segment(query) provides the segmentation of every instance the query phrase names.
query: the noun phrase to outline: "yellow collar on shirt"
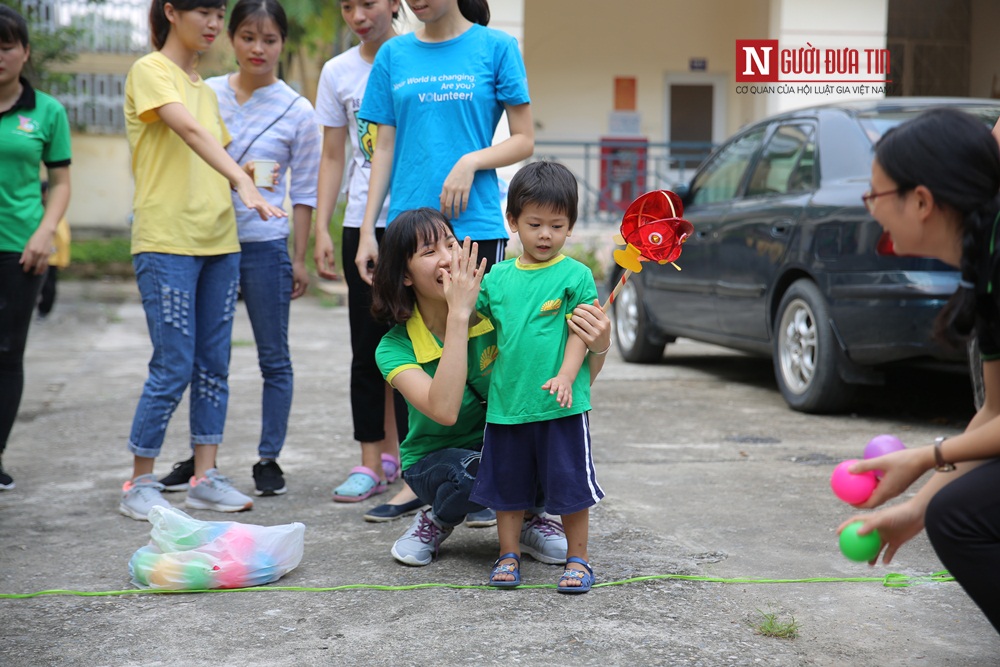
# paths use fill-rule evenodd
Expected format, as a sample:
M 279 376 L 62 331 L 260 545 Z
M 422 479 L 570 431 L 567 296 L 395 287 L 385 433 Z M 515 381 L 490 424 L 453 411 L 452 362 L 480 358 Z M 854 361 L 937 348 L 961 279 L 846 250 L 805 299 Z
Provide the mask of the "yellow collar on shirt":
M 415 304 L 413 313 L 406 323 L 407 334 L 412 344 L 417 363 L 423 364 L 440 358 L 443 351 L 434 334 L 427 328 Z M 469 337 L 473 338 L 490 332 L 494 330 L 492 323 L 485 317 L 481 317 L 478 323 L 469 328 Z

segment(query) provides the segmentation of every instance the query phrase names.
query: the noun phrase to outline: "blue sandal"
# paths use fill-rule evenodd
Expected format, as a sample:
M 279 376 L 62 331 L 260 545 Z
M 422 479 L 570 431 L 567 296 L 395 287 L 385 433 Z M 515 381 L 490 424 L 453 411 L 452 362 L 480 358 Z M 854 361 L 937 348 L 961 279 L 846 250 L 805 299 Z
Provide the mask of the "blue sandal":
M 566 561 L 567 565 L 570 563 L 575 563 L 583 566 L 585 570 L 572 569 L 567 567 L 559 580 L 560 583 L 576 580 L 580 582 L 580 586 L 557 586 L 558 593 L 575 594 L 580 594 L 589 592 L 595 580 L 592 568 L 585 560 L 577 557 L 569 557 Z
M 520 557 L 516 554 L 511 552 L 501 555 L 495 562 L 490 576 L 489 585 L 494 587 L 507 588 L 512 588 L 520 585 L 521 581 L 519 568 L 520 564 Z M 495 577 L 499 574 L 508 574 L 513 575 L 514 580 L 497 580 Z M 516 562 L 501 565 L 500 561 L 513 558 Z
M 375 472 L 365 466 L 357 466 L 352 468 L 347 480 L 333 490 L 333 500 L 339 502 L 359 502 L 377 494 L 387 491 L 387 485 L 385 481 L 381 480 Z

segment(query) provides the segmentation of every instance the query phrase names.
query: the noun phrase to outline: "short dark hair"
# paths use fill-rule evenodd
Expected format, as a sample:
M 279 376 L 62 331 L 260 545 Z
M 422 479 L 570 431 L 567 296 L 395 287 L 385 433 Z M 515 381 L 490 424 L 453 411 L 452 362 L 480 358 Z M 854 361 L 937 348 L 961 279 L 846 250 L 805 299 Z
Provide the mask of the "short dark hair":
M 376 320 L 388 323 L 404 323 L 412 316 L 416 298 L 413 288 L 404 284 L 407 274 L 409 261 L 421 246 L 427 243 L 435 243 L 444 236 L 453 234 L 451 224 L 439 210 L 427 207 L 402 212 L 388 224 L 379 247 L 379 257 L 373 276 L 371 313 Z
M 149 16 L 151 42 L 155 50 L 162 49 L 169 35 L 171 25 L 166 17 L 164 8 L 165 4 L 170 4 L 178 11 L 189 11 L 201 8 L 226 8 L 227 0 L 152 0 Z
M 518 171 L 511 181 L 507 195 L 507 215 L 515 220 L 519 218 L 525 205 L 532 204 L 550 208 L 567 216 L 571 230 L 576 221 L 578 212 L 578 188 L 576 178 L 564 165 L 554 162 L 539 161 L 530 163 Z
M 282 5 L 276 0 L 239 0 L 232 10 L 227 28 L 228 36 L 232 39 L 241 25 L 246 21 L 250 20 L 261 22 L 267 19 L 271 19 L 278 29 L 283 43 L 287 39 L 288 31 L 288 21 Z
M 27 24 L 23 16 L 13 9 L 5 5 L 0 5 L 0 44 L 8 44 L 19 43 L 26 48 L 29 46 L 29 33 Z

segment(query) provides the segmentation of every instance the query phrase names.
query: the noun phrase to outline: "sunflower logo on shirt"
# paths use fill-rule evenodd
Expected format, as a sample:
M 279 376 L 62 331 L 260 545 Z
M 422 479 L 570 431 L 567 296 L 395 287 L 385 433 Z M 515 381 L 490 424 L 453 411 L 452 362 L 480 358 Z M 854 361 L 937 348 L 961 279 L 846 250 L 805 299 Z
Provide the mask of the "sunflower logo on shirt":
M 561 309 L 562 299 L 554 299 L 552 300 L 548 300 L 543 303 L 540 310 L 540 314 L 545 315 L 552 315 L 557 313 Z
M 18 125 L 16 129 L 19 131 L 27 133 L 34 133 L 37 129 L 37 123 L 30 117 L 18 114 Z
M 479 362 L 480 371 L 485 371 L 496 359 L 498 355 L 498 349 L 496 345 L 490 345 L 481 354 Z

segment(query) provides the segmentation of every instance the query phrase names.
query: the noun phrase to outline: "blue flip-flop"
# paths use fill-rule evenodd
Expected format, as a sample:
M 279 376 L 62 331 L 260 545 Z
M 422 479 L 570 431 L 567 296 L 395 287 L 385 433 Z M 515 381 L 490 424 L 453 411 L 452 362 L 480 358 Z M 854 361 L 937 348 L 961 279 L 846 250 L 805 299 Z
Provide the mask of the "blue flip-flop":
M 574 580 L 580 581 L 580 586 L 557 586 L 558 593 L 575 594 L 580 594 L 589 592 L 595 580 L 592 568 L 587 561 L 577 557 L 569 557 L 566 561 L 567 565 L 570 563 L 575 563 L 583 566 L 585 571 L 570 568 L 566 568 L 562 576 L 560 577 L 559 582 Z
M 520 564 L 520 557 L 516 554 L 511 552 L 502 555 L 496 560 L 490 576 L 489 583 L 490 586 L 502 588 L 512 588 L 520 585 L 521 581 L 519 568 Z M 495 577 L 499 574 L 511 574 L 515 578 L 512 580 L 496 580 Z M 513 559 L 517 562 L 501 565 L 499 562 L 506 559 Z

